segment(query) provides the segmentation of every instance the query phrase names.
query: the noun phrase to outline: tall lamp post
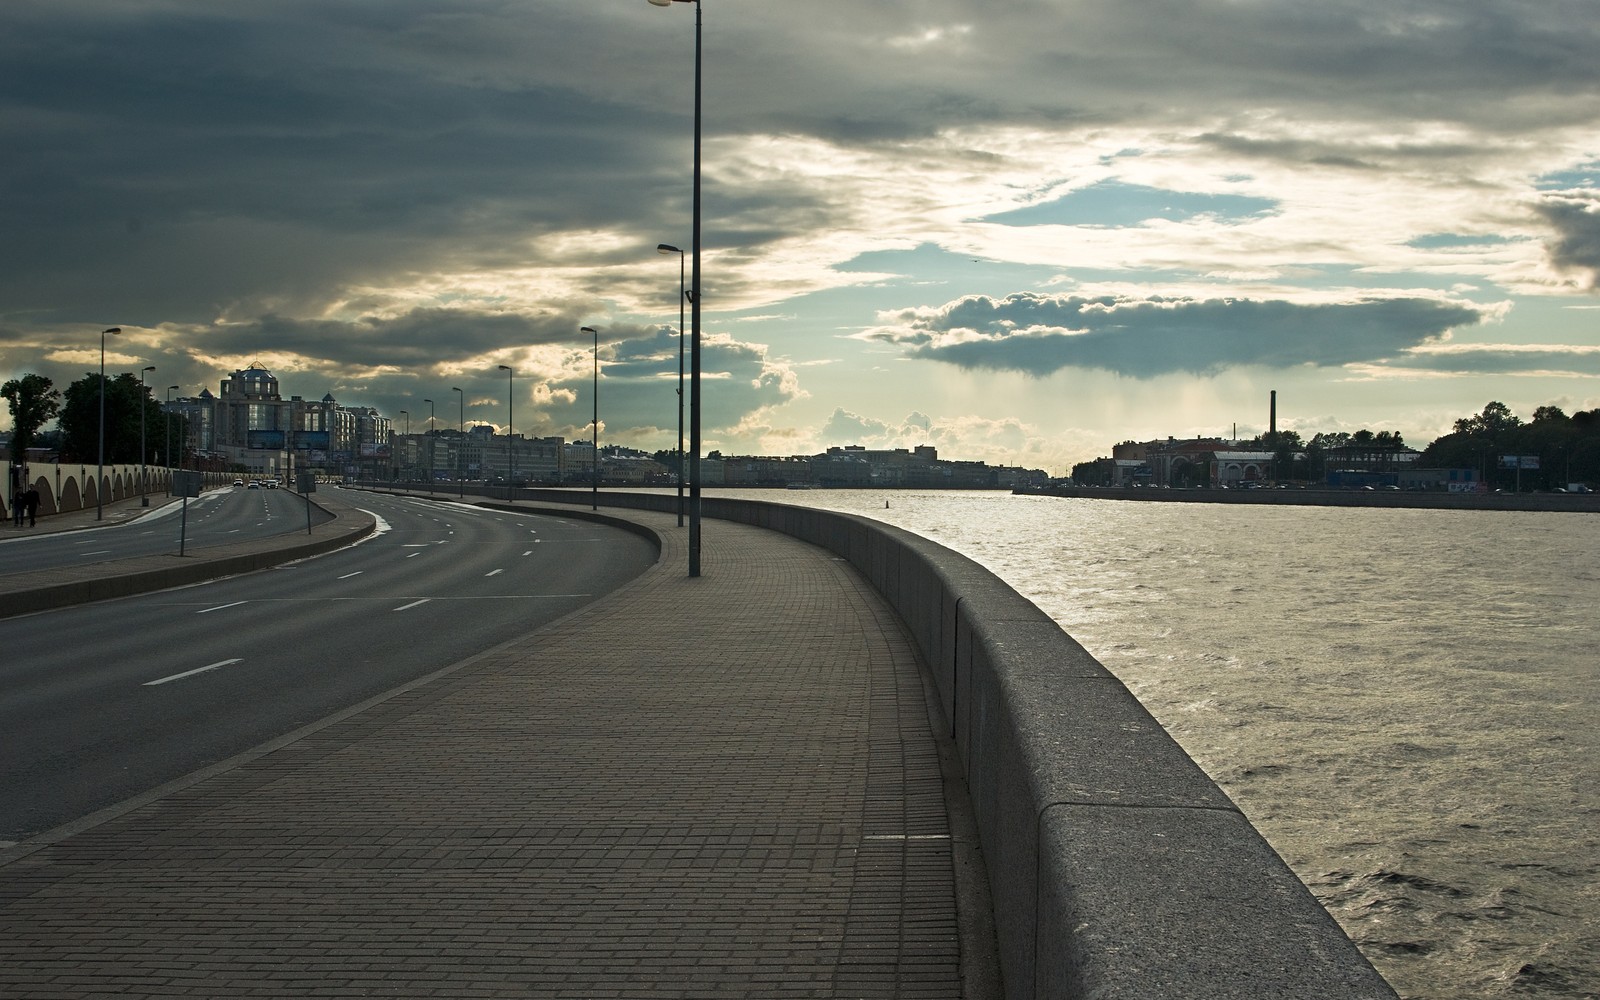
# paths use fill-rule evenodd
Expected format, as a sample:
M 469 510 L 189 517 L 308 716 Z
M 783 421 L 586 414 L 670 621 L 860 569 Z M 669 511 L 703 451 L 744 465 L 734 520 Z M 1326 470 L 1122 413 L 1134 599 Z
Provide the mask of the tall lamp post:
M 701 441 L 701 186 L 702 78 L 702 22 L 703 8 L 700 0 L 648 0 L 656 6 L 669 7 L 676 2 L 692 2 L 696 9 L 693 158 L 692 241 L 693 266 L 690 296 L 692 327 L 690 399 L 690 510 L 688 572 L 689 577 L 700 577 L 701 531 L 701 488 L 700 465 Z
M 452 390 L 458 394 L 458 436 L 455 469 L 455 475 L 458 485 L 458 498 L 464 498 L 464 461 L 465 446 L 464 429 L 464 394 L 462 389 L 454 386 Z
M 430 405 L 429 429 L 430 446 L 428 450 L 429 454 L 429 461 L 427 474 L 428 478 L 428 487 L 430 494 L 434 491 L 435 466 L 436 462 L 435 449 L 436 434 L 435 415 L 435 405 L 433 400 L 429 399 L 422 400 Z
M 105 370 L 105 335 L 119 335 L 123 332 L 119 326 L 103 330 L 101 335 L 100 348 L 100 365 L 99 422 L 96 489 L 97 505 L 97 520 L 103 520 L 104 465 L 105 423 L 105 397 L 106 393 Z
M 508 503 L 514 503 L 514 498 L 512 492 L 512 481 L 514 477 L 514 451 L 512 439 L 512 434 L 514 430 L 513 370 L 510 366 L 502 364 L 497 367 L 508 372 L 508 423 L 507 442 L 508 462 L 507 485 L 507 495 Z
M 409 412 L 401 409 L 400 414 L 403 418 L 404 422 L 404 428 L 403 439 L 405 442 L 407 458 L 409 459 L 410 448 L 409 435 Z M 406 484 L 405 488 L 409 491 L 409 466 L 406 466 L 406 478 L 401 481 Z
M 169 492 L 171 496 L 172 470 L 178 467 L 173 461 L 172 450 L 172 426 L 170 409 L 171 393 L 181 387 L 177 385 L 167 387 L 166 400 L 166 406 L 163 411 L 164 419 L 164 426 L 166 433 L 166 463 L 168 471 Z
M 657 246 L 658 253 L 665 254 L 676 253 L 680 258 L 680 293 L 678 297 L 680 316 L 677 334 L 680 346 L 677 396 L 678 402 L 678 423 L 677 526 L 682 527 L 684 523 L 684 471 L 685 465 L 684 440 L 684 305 L 686 300 L 684 275 L 685 253 L 678 247 L 664 243 Z
M 598 335 L 597 328 L 581 327 L 580 332 L 592 334 L 594 338 L 593 371 L 592 459 L 591 464 L 592 492 L 592 510 L 597 510 L 598 502 Z
M 141 433 L 140 462 L 141 469 L 140 482 L 141 507 L 149 507 L 149 501 L 147 491 L 146 407 L 145 394 L 145 374 L 156 370 L 156 366 L 146 366 L 141 369 L 140 376 L 140 389 L 139 400 Z

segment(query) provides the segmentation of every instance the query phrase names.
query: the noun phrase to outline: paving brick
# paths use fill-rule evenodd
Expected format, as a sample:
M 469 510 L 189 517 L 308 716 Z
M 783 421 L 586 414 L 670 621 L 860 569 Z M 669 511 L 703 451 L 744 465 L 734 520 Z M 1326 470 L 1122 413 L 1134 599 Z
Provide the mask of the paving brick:
M 29 854 L 0 869 L 0 996 L 603 997 L 961 997 L 954 880 L 939 768 L 914 649 L 894 615 L 852 569 L 823 551 L 778 534 L 716 521 L 705 526 L 703 577 L 686 577 L 685 534 L 670 515 L 632 514 L 664 537 L 662 562 L 634 582 L 560 621 L 295 741 Z

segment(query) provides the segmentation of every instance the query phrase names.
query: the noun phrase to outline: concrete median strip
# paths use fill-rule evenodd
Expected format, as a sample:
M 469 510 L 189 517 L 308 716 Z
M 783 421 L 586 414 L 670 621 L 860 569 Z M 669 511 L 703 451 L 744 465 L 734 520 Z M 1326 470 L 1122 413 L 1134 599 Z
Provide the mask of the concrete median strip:
M 0 577 L 0 617 L 8 617 L 167 589 L 276 566 L 338 549 L 370 535 L 376 528 L 375 518 L 335 498 L 328 502 L 318 501 L 316 505 L 334 516 L 333 520 L 314 526 L 310 534 L 287 534 L 248 542 L 194 549 L 184 556 L 173 554 L 141 557 L 87 566 L 46 570 Z

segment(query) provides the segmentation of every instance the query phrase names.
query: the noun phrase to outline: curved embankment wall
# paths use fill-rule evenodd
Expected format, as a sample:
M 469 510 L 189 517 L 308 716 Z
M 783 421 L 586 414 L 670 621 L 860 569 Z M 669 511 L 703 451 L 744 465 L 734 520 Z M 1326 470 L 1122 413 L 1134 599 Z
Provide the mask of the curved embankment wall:
M 855 515 L 759 501 L 704 497 L 703 516 L 761 526 L 822 546 L 856 566 L 891 603 L 915 637 L 933 678 L 963 764 L 990 882 L 1005 991 L 1008 999 L 1090 997 L 1108 1000 L 1171 998 L 1393 998 L 1397 996 L 1250 823 L 1116 678 L 1037 607 L 974 561 L 909 532 Z M 602 493 L 602 505 L 672 511 L 672 495 Z M 590 495 L 558 490 L 526 490 L 518 499 L 588 504 Z

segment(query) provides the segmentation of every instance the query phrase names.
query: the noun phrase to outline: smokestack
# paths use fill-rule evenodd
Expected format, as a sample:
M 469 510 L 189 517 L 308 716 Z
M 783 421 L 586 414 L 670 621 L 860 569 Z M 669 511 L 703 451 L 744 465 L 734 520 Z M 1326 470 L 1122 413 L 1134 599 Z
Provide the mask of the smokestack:
M 1269 418 L 1269 440 L 1276 441 L 1276 390 L 1271 390 L 1270 395 Z

